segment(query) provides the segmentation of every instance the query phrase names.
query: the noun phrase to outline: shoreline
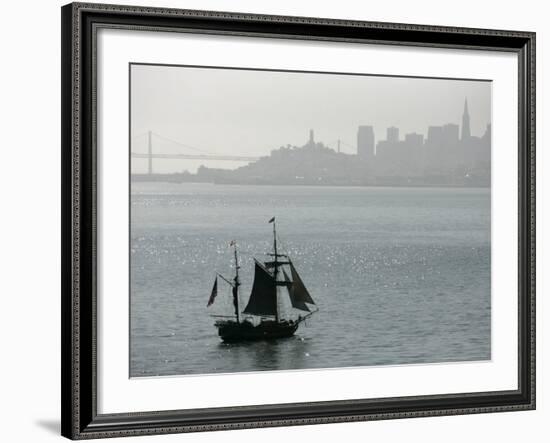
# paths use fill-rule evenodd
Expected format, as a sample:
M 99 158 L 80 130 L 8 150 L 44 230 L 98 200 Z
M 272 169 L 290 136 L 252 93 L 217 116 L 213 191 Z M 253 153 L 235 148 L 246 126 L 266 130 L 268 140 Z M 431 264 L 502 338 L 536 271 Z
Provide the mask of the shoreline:
M 491 189 L 491 185 L 471 184 L 436 184 L 425 184 L 413 183 L 401 184 L 383 183 L 378 184 L 374 183 L 364 184 L 349 184 L 327 183 L 320 184 L 304 183 L 290 183 L 286 184 L 266 183 L 243 183 L 217 182 L 195 181 L 183 181 L 167 179 L 137 179 L 130 176 L 130 183 L 157 183 L 182 184 L 201 185 L 224 186 L 255 186 L 278 187 L 291 187 L 330 188 L 328 187 L 337 188 L 430 188 L 461 189 Z

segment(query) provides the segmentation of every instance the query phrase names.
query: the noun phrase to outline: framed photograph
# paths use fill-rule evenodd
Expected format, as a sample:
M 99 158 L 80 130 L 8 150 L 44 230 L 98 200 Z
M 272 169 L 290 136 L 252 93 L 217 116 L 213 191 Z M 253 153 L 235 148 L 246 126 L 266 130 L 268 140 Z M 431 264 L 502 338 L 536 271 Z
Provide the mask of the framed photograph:
M 62 7 L 62 434 L 71 439 L 94 438 L 535 409 L 535 34 L 526 32 L 75 3 Z

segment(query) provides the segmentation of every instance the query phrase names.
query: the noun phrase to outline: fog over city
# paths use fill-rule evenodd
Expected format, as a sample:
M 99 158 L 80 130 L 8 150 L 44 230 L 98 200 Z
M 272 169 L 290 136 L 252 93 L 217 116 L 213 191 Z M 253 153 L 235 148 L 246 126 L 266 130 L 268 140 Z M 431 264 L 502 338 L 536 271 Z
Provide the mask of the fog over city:
M 466 100 L 470 136 L 480 138 L 490 136 L 491 110 L 491 81 L 306 73 L 145 65 L 131 65 L 131 152 L 145 154 L 148 150 L 148 131 L 154 134 L 150 143 L 154 153 L 203 153 L 224 156 L 262 157 L 283 146 L 301 147 L 311 142 L 310 130 L 314 131 L 314 141 L 337 152 L 339 143 L 341 154 L 358 154 L 358 131 L 361 126 L 371 126 L 375 145 L 388 138 L 388 128 L 397 128 L 398 134 L 390 130 L 391 137 L 403 142 L 408 134 L 416 133 L 426 139 L 432 126 L 459 125 L 450 129 L 461 139 Z M 233 169 L 241 167 L 248 162 L 212 160 L 154 159 L 154 173 L 195 172 L 202 165 L 211 168 Z M 134 158 L 132 162 L 132 173 L 147 173 L 147 159 Z

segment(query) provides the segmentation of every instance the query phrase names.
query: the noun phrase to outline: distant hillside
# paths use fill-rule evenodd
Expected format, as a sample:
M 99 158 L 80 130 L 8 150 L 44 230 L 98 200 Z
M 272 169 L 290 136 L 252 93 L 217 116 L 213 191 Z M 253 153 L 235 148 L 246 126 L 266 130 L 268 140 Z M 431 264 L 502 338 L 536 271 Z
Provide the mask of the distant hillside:
M 355 156 L 336 152 L 320 143 L 310 143 L 303 147 L 282 147 L 271 152 L 270 157 L 263 157 L 257 161 L 232 171 L 225 179 L 228 182 L 264 184 L 353 184 L 360 184 L 361 169 Z
M 131 179 L 139 181 L 201 182 L 221 184 L 295 185 L 371 186 L 490 186 L 490 169 L 478 171 L 457 168 L 438 171 L 419 168 L 413 159 L 401 159 L 405 163 L 401 171 L 386 169 L 383 175 L 374 173 L 378 165 L 357 155 L 339 153 L 321 143 L 315 143 L 312 136 L 307 144 L 301 147 L 293 146 L 282 147 L 272 151 L 270 155 L 234 170 L 200 167 L 195 174 L 187 172 L 171 174 L 133 175 Z

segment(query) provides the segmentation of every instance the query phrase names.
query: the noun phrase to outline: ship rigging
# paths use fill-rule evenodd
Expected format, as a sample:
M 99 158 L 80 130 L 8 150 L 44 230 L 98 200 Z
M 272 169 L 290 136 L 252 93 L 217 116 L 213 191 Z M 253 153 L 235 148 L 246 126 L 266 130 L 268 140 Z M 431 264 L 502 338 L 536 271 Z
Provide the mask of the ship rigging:
M 217 297 L 218 287 L 218 277 L 231 286 L 234 311 L 234 319 L 224 319 L 215 321 L 215 325 L 222 340 L 228 342 L 280 338 L 293 336 L 300 324 L 318 310 L 316 305 L 303 282 L 288 254 L 279 253 L 277 242 L 276 220 L 274 216 L 269 221 L 273 226 L 273 252 L 267 253 L 270 257 L 269 261 L 262 262 L 254 258 L 254 279 L 251 292 L 247 303 L 241 314 L 239 298 L 241 284 L 239 273 L 240 267 L 236 241 L 232 241 L 230 245 L 233 247 L 235 272 L 234 278 L 229 279 L 217 274 L 207 306 L 211 306 Z M 283 296 L 287 296 L 293 308 L 303 313 L 294 318 L 283 318 L 279 305 L 279 298 Z

